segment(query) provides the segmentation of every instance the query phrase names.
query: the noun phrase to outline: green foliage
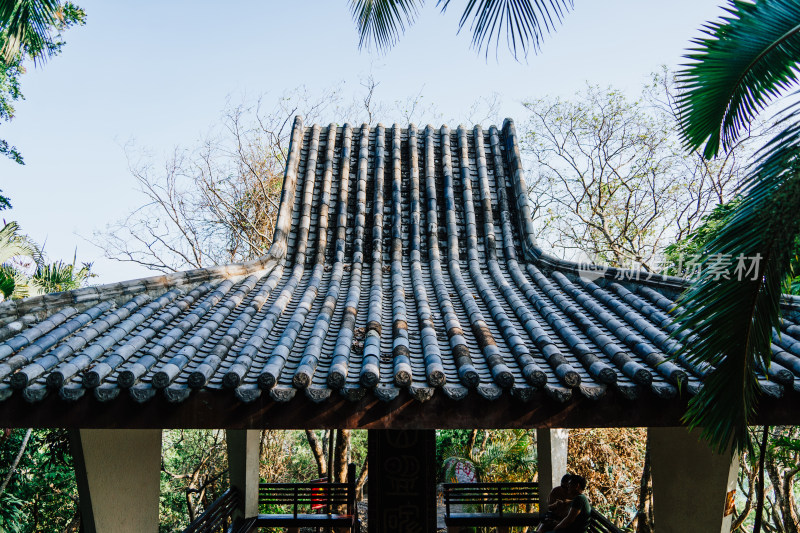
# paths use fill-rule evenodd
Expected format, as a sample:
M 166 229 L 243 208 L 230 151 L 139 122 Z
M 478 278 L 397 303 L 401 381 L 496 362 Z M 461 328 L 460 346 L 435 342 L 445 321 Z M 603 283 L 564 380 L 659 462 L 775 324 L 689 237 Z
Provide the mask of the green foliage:
M 798 82 L 797 64 L 800 57 L 800 4 L 793 0 L 776 0 L 756 2 L 733 0 L 725 9 L 727 15 L 720 20 L 708 23 L 703 30 L 704 37 L 693 40 L 695 47 L 687 57 L 692 62 L 679 74 L 684 91 L 679 103 L 683 138 L 688 148 L 694 150 L 705 144 L 704 154 L 708 158 L 715 157 L 721 147 L 727 151 L 747 128 L 759 112 L 783 91 Z
M 10 199 L 2 194 L 0 194 L 0 211 L 7 209 L 10 209 L 12 206 L 10 202 Z M 0 193 L 2 193 L 2 190 L 0 190 Z
M 13 299 L 75 289 L 84 285 L 92 277 L 96 275 L 91 272 L 92 263 L 85 263 L 78 269 L 75 255 L 71 264 L 60 261 L 47 263 L 41 249 L 27 236 L 21 233 L 18 224 L 13 221 L 6 224 L 0 231 L 0 299 Z M 33 262 L 33 273 L 26 272 L 29 262 Z
M 777 127 L 781 129 L 759 153 L 742 186 L 741 201 L 701 251 L 706 260 L 699 277 L 681 298 L 678 315 L 679 332 L 690 330 L 698 334 L 699 340 L 684 347 L 682 355 L 694 362 L 712 364 L 716 369 L 706 378 L 703 389 L 690 402 L 685 418 L 690 427 L 701 427 L 703 436 L 719 451 L 730 445 L 742 451 L 750 444 L 747 426 L 756 412 L 760 388 L 756 373 L 770 365 L 772 328 L 779 327 L 781 290 L 796 264 L 795 246 L 800 229 L 800 128 L 797 105 L 789 106 Z M 685 92 L 680 99 L 682 134 L 687 148 L 696 149 L 705 143 L 704 155 L 710 158 L 722 148 L 727 150 L 748 128 L 752 119 L 773 99 L 797 82 L 797 61 L 800 56 L 800 5 L 790 0 L 751 3 L 735 0 L 726 9 L 728 16 L 705 27 L 705 38 L 696 40 L 690 63 L 679 75 Z M 744 280 L 717 275 L 709 266 L 708 257 L 759 257 L 756 275 Z
M 477 50 L 485 49 L 487 54 L 491 46 L 499 46 L 501 34 L 505 35 L 508 48 L 516 59 L 519 49 L 525 56 L 531 48 L 538 53 L 545 34 L 551 32 L 573 5 L 572 0 L 468 0 L 459 22 L 459 31 L 468 25 L 473 33 L 471 45 Z M 350 8 L 359 33 L 359 48 L 373 41 L 379 50 L 385 51 L 394 46 L 406 27 L 413 24 L 420 9 L 424 4 L 424 0 L 350 0 Z M 449 6 L 450 0 L 438 0 L 437 4 L 443 13 Z
M 165 430 L 162 435 L 162 463 L 159 523 L 161 532 L 181 530 L 194 518 L 200 514 L 228 488 L 229 484 L 227 473 L 227 451 L 224 430 Z
M 24 64 L 28 59 L 37 63 L 59 54 L 65 43 L 62 37 L 63 32 L 70 27 L 85 24 L 86 15 L 83 9 L 70 2 L 62 3 L 58 0 L 7 0 L 0 3 L 0 122 L 8 122 L 15 117 L 14 103 L 25 98 L 21 91 L 20 78 L 26 71 Z M 19 149 L 0 138 L 0 153 L 19 164 L 25 164 Z
M 530 430 L 446 430 L 437 431 L 437 479 L 449 483 L 451 475 L 443 469 L 449 458 L 463 459 L 471 462 L 475 468 L 479 482 L 509 482 L 533 480 L 536 473 L 535 441 Z M 474 431 L 475 435 L 470 435 Z
M 791 124 L 765 147 L 746 181 L 747 187 L 741 201 L 702 250 L 704 267 L 698 279 L 679 301 L 685 307 L 677 316 L 680 331 L 692 330 L 700 336 L 698 341 L 683 349 L 683 355 L 693 362 L 711 363 L 717 369 L 706 378 L 702 391 L 690 401 L 686 417 L 690 427 L 703 427 L 704 435 L 721 451 L 731 442 L 740 451 L 749 444 L 747 425 L 755 413 L 760 388 L 755 374 L 770 365 L 772 330 L 780 327 L 780 299 L 785 278 L 792 275 L 792 264 L 797 236 L 800 231 L 800 165 L 797 156 L 800 151 L 800 124 Z M 757 275 L 741 280 L 730 270 L 727 278 L 718 276 L 711 266 L 713 257 L 759 257 Z
M 684 239 L 671 244 L 665 248 L 664 257 L 666 267 L 665 274 L 689 278 L 692 273 L 688 261 L 693 258 L 701 258 L 704 247 L 710 243 L 718 232 L 723 228 L 727 217 L 732 214 L 741 203 L 741 197 L 737 197 L 729 202 L 717 205 L 710 213 L 703 217 L 702 223 Z M 787 278 L 783 289 L 784 293 L 800 294 L 800 275 L 793 278 Z M 800 264 L 800 236 L 795 241 L 792 262 L 795 266 Z M 792 271 L 796 273 L 800 272 L 800 268 L 793 266 Z
M 691 273 L 687 267 L 686 262 L 687 258 L 698 257 L 703 249 L 723 226 L 726 218 L 730 215 L 741 202 L 741 198 L 737 197 L 729 202 L 717 205 L 710 213 L 702 217 L 702 223 L 691 233 L 685 238 L 669 245 L 665 248 L 664 255 L 665 262 L 668 266 L 665 271 L 667 275 L 686 277 Z
M 79 288 L 85 284 L 89 278 L 95 276 L 91 271 L 92 263 L 84 263 L 78 269 L 74 258 L 71 264 L 61 261 L 57 261 L 49 264 L 41 263 L 37 265 L 36 270 L 31 278 L 31 285 L 35 287 L 36 291 L 42 294 L 72 290 Z
M 61 533 L 67 531 L 77 531 L 78 518 L 77 493 L 72 457 L 69 451 L 67 429 L 52 430 L 33 430 L 16 471 L 12 476 L 5 491 L 0 497 L 0 531 L 27 533 Z M 27 429 L 11 429 L 0 435 L 0 465 L 11 465 L 20 448 Z M 3 468 L 0 475 L 5 476 L 7 470 Z
M 41 261 L 42 255 L 38 246 L 27 236 L 21 233 L 18 224 L 13 221 L 4 225 L 0 232 L 0 294 L 3 299 L 28 297 L 31 293 L 29 279 L 21 267 L 26 260 L 36 262 Z

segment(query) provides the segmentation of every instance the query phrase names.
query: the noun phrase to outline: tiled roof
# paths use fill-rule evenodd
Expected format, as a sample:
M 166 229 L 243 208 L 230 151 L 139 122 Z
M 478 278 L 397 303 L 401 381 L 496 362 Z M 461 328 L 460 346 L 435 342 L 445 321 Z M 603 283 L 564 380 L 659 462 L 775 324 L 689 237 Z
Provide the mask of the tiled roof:
M 683 284 L 682 280 L 613 269 L 583 270 L 579 265 L 546 256 L 536 245 L 514 123 L 507 119 L 502 129 L 362 126 L 306 126 L 295 120 L 274 243 L 266 256 L 250 263 L 209 268 L 3 303 L 0 307 L 0 407 L 16 394 L 33 403 L 57 396 L 61 402 L 80 402 L 90 395 L 105 403 L 129 395 L 139 403 L 163 394 L 169 402 L 181 402 L 202 390 L 229 395 L 244 403 L 267 397 L 286 403 L 302 394 L 319 403 L 336 394 L 357 401 L 369 394 L 389 402 L 405 389 L 419 402 L 440 394 L 457 400 L 474 395 L 492 399 L 508 394 L 521 401 L 536 398 L 562 403 L 584 398 L 599 399 L 611 391 L 619 398 L 674 398 L 694 394 L 711 368 L 669 359 L 692 335 L 673 338 L 669 313 Z M 787 300 L 783 332 L 774 338 L 772 366 L 760 381 L 768 396 L 800 395 L 800 330 L 796 300 Z

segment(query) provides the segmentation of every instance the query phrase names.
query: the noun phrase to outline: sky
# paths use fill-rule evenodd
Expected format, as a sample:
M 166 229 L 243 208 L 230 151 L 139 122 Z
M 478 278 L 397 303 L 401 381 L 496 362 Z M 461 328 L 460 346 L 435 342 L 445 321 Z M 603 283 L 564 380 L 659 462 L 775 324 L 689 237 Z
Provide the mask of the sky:
M 99 284 L 151 275 L 142 267 L 105 259 L 93 236 L 146 202 L 129 170 L 126 147 L 150 153 L 155 161 L 164 160 L 177 147 L 196 147 L 219 123 L 227 103 L 248 103 L 260 97 L 268 104 L 302 86 L 315 95 L 335 88 L 346 103 L 364 94 L 362 83 L 370 74 L 377 83 L 376 98 L 387 105 L 419 95 L 432 116 L 429 122 L 479 120 L 468 112 L 475 102 L 497 94 L 499 115 L 524 120 L 523 101 L 546 97 L 571 97 L 588 83 L 619 88 L 634 97 L 662 65 L 677 69 L 691 41 L 705 22 L 722 16 L 721 0 L 578 0 L 560 28 L 545 40 L 540 53 L 517 61 L 502 47 L 488 57 L 470 48 L 470 32 L 456 33 L 462 2 L 454 2 L 444 16 L 432 0 L 389 53 L 361 50 L 346 0 L 314 0 L 287 2 L 251 2 L 77 0 L 87 13 L 87 25 L 67 31 L 62 54 L 22 76 L 22 89 L 26 99 L 17 104 L 14 121 L 0 124 L 0 136 L 22 152 L 26 165 L 0 159 L 0 190 L 12 199 L 13 209 L 2 213 L 4 220 L 17 220 L 23 232 L 44 245 L 48 258 L 93 262 Z M 346 122 L 350 117 L 325 116 L 326 121 Z M 332 116 L 342 107 L 328 110 Z

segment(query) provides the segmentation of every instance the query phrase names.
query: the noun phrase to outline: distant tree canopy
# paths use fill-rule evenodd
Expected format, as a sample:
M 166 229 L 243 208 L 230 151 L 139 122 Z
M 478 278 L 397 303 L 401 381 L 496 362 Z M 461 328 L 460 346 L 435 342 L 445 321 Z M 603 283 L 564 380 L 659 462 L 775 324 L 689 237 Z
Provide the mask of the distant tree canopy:
M 543 98 L 523 103 L 529 113 L 522 149 L 530 162 L 529 193 L 542 244 L 568 259 L 587 260 L 616 267 L 641 268 L 651 271 L 661 270 L 664 248 L 693 232 L 713 207 L 730 199 L 744 172 L 745 163 L 759 137 L 755 132 L 742 137 L 729 153 L 713 161 L 707 161 L 697 152 L 684 152 L 676 133 L 675 96 L 670 74 L 664 72 L 654 75 L 653 83 L 644 87 L 640 98 L 633 99 L 614 89 L 592 86 L 568 99 Z

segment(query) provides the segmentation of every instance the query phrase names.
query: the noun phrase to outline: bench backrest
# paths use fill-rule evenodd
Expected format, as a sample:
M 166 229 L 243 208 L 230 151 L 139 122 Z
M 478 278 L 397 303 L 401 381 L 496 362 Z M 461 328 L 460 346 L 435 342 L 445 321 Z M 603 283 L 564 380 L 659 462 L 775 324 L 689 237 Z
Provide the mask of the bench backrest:
M 222 496 L 216 500 L 198 517 L 183 530 L 183 533 L 213 533 L 225 531 L 232 521 L 232 515 L 241 502 L 241 496 L 239 492 L 236 488 L 231 488 L 224 492 Z
M 283 508 L 290 508 L 292 513 L 295 517 L 301 513 L 308 513 L 321 509 L 329 513 L 333 513 L 342 508 L 346 509 L 345 514 L 351 515 L 355 514 L 355 465 L 351 463 L 348 467 L 348 481 L 344 483 L 330 483 L 326 481 L 316 481 L 308 483 L 259 483 L 259 507 L 262 513 L 269 514 L 272 510 L 263 508 L 270 506 L 277 506 Z
M 618 528 L 606 517 L 593 509 L 592 512 L 588 529 L 588 533 L 622 533 L 622 531 Z
M 490 505 L 497 506 L 497 512 L 502 515 L 505 505 L 538 505 L 538 483 L 444 483 L 443 488 L 443 495 L 445 506 L 446 516 L 450 516 L 450 505 L 457 505 Z

